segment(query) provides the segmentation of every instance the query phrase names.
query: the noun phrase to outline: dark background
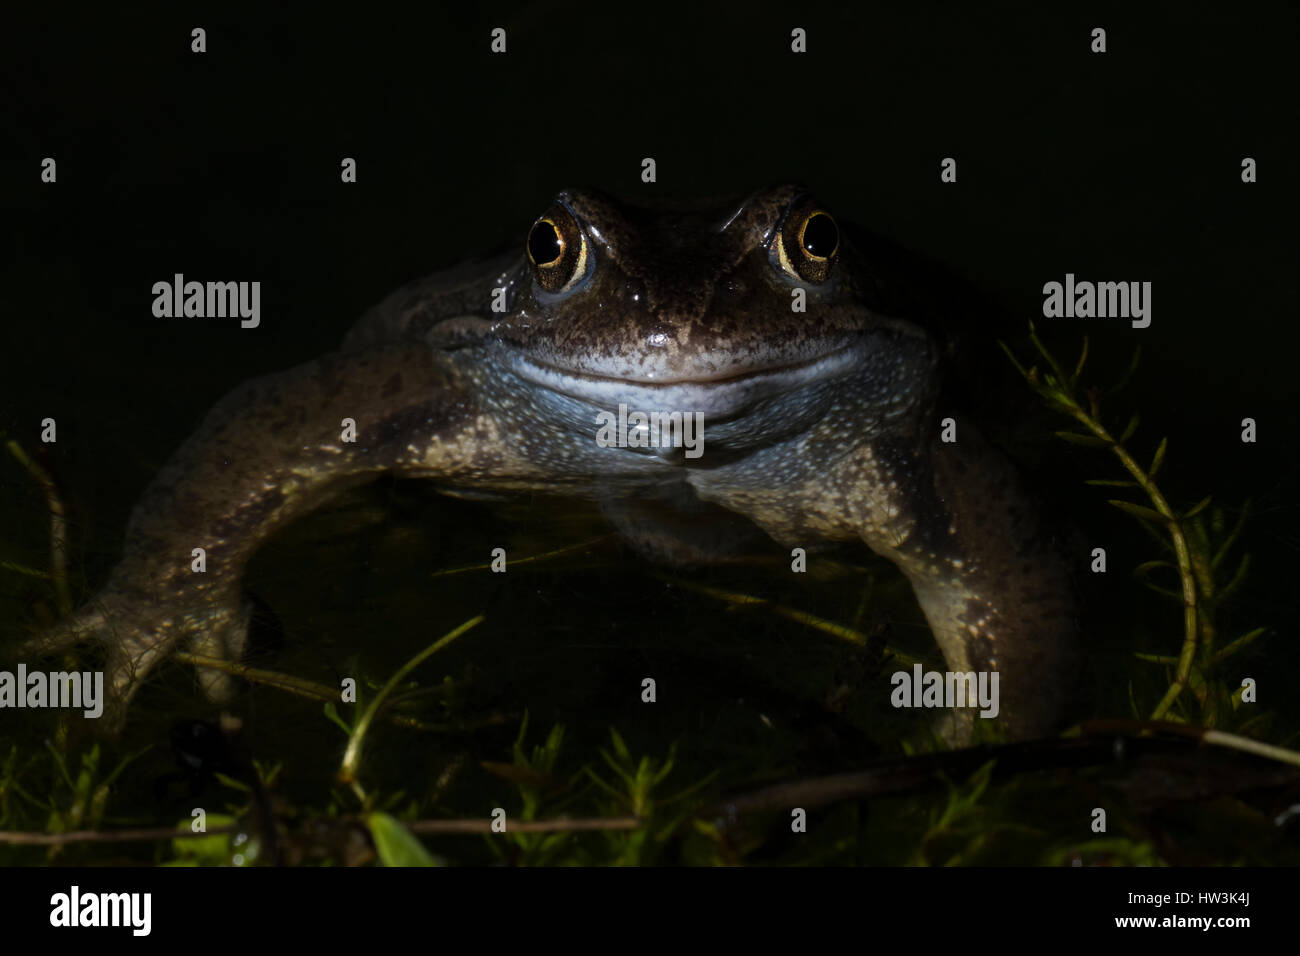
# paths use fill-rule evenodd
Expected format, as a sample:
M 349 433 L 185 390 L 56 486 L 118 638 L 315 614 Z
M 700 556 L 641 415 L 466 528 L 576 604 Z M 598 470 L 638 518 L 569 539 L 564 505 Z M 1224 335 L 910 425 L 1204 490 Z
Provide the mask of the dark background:
M 838 213 L 943 261 L 1003 297 L 1008 315 L 1038 315 L 1042 283 L 1065 275 L 1154 282 L 1154 325 L 1140 334 L 1115 321 L 1087 324 L 1102 341 L 1140 337 L 1154 372 L 1177 377 L 1176 419 L 1254 486 L 1277 479 L 1281 460 L 1296 461 L 1279 413 L 1295 393 L 1291 299 L 1295 241 L 1296 12 L 1285 5 L 1254 5 L 1251 17 L 1193 4 L 1144 4 L 1140 10 L 1036 11 L 1028 6 L 914 5 L 911 13 L 752 4 L 722 14 L 698 8 L 655 15 L 577 4 L 501 5 L 488 12 L 327 16 L 284 12 L 245 22 L 212 16 L 66 17 L 9 25 L 3 135 L 5 351 L 13 359 L 5 395 L 16 435 L 33 436 L 29 416 L 55 415 L 71 444 L 149 434 L 179 442 L 217 395 L 249 374 L 283 368 L 330 347 L 359 312 L 402 282 L 520 235 L 555 190 L 590 184 L 632 197 L 731 194 L 783 179 L 805 180 Z M 154 319 L 150 286 L 174 274 L 262 280 L 264 322 L 253 332 L 222 321 Z M 1232 424 L 1248 413 L 1261 419 L 1261 442 L 1249 455 L 1287 455 L 1267 468 L 1243 459 Z M 59 161 L 57 186 L 39 183 L 39 161 L 49 154 Z M 509 53 L 488 53 L 491 26 L 508 27 Z M 809 54 L 789 53 L 790 26 L 809 30 Z M 1109 53 L 1088 53 L 1091 26 L 1108 29 Z M 189 28 L 206 26 L 209 53 L 190 54 Z M 359 184 L 339 183 L 339 159 L 359 160 Z M 939 183 L 938 161 L 957 157 L 959 183 Z M 640 183 L 641 157 L 658 160 L 659 183 Z M 1240 159 L 1259 161 L 1259 183 L 1240 183 Z
M 1169 434 L 1168 493 L 1184 506 L 1208 493 L 1233 506 L 1250 497 L 1260 518 L 1249 527 L 1257 557 L 1242 621 L 1272 626 L 1273 642 L 1256 663 L 1280 661 L 1297 623 L 1289 582 L 1297 551 L 1296 326 L 1297 9 L 1287 4 L 908 4 L 906 13 L 857 5 L 742 4 L 731 8 L 499 3 L 490 10 L 354 10 L 345 17 L 270 6 L 252 21 L 214 13 L 20 15 L 6 25 L 0 111 L 0 363 L 0 428 L 37 450 L 40 418 L 58 419 L 59 445 L 38 449 L 73 505 L 81 596 L 96 588 L 115 560 L 128 511 L 151 476 L 221 395 L 250 376 L 288 367 L 332 349 L 361 311 L 404 282 L 521 235 L 560 187 L 590 184 L 633 199 L 734 194 L 780 180 L 806 181 L 834 212 L 939 260 L 992 295 L 1015 330 L 1036 316 L 1070 357 L 1087 331 L 1102 368 L 1122 368 L 1138 340 L 1145 353 L 1136 385 L 1110 417 L 1115 427 L 1140 408 L 1148 453 Z M 1069 272 L 1083 279 L 1152 281 L 1153 325 L 1139 332 L 1123 321 L 1042 321 L 1042 284 Z M 262 281 L 262 326 L 243 331 L 235 320 L 154 319 L 151 286 L 178 271 L 188 278 Z M 41 562 L 44 505 L 9 460 L 0 466 L 13 520 L 9 546 L 27 562 Z M 1091 529 L 1122 527 L 1093 488 L 1064 485 Z M 1123 570 L 1153 555 L 1118 548 L 1109 587 L 1130 588 Z M 1064 459 L 1070 478 L 1111 476 L 1097 459 Z M 1238 422 L 1248 415 L 1259 421 L 1259 444 L 1241 445 Z M 508 54 L 489 53 L 491 27 L 508 29 Z M 808 29 L 808 54 L 789 52 L 791 27 Z M 342 157 L 358 159 L 359 183 L 339 183 Z M 39 182 L 42 157 L 58 159 L 58 185 Z M 939 160 L 957 158 L 958 183 L 939 183 Z M 191 27 L 207 28 L 207 54 L 190 53 Z M 1092 27 L 1107 29 L 1108 53 L 1089 53 Z M 1242 157 L 1257 159 L 1259 183 L 1240 183 Z M 640 183 L 642 157 L 657 159 L 658 183 Z M 991 349 L 990 378 L 1015 376 Z M 334 576 L 345 589 L 355 568 L 343 558 Z

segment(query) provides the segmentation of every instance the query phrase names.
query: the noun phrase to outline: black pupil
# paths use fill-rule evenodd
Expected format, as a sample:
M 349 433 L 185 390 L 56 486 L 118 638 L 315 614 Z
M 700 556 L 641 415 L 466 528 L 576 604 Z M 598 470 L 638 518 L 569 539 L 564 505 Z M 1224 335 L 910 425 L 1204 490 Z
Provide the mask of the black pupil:
M 550 264 L 559 258 L 562 250 L 560 238 L 554 225 L 546 221 L 536 223 L 531 232 L 528 243 L 530 253 L 534 261 L 541 265 Z
M 827 259 L 835 250 L 838 240 L 838 229 L 831 217 L 823 213 L 815 213 L 807 222 L 803 236 L 803 246 L 809 254 Z

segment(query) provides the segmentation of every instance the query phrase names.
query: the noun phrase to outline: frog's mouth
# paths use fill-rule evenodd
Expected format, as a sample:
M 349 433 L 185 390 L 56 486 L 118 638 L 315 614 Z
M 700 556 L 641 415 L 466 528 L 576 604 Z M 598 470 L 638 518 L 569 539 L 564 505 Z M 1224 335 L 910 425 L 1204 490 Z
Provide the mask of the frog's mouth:
M 859 346 L 846 346 L 800 361 L 729 372 L 657 378 L 644 378 L 600 374 L 586 369 L 579 370 L 519 355 L 511 363 L 516 374 L 531 384 L 599 409 L 615 410 L 621 405 L 648 412 L 676 413 L 701 413 L 720 421 L 737 417 L 756 405 L 776 399 L 799 401 L 799 397 L 850 374 L 861 365 L 862 352 Z

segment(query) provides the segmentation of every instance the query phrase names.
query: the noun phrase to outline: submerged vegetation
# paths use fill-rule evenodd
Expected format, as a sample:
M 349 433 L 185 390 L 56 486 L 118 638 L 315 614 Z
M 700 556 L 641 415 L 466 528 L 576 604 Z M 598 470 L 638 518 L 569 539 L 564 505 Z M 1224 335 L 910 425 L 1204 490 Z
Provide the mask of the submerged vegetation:
M 1239 664 L 1269 632 L 1266 622 L 1230 631 L 1225 607 L 1240 593 L 1252 565 L 1242 549 L 1250 510 L 1204 498 L 1184 508 L 1172 505 L 1162 481 L 1174 458 L 1164 438 L 1139 454 L 1137 414 L 1116 433 L 1105 424 L 1100 392 L 1083 384 L 1088 341 L 1072 370 L 1062 367 L 1030 326 L 1033 363 L 1011 359 L 1046 406 L 1074 422 L 1059 438 L 1097 451 L 1097 477 L 1089 479 L 1151 539 L 1152 556 L 1131 570 L 1170 610 L 1120 609 L 1135 625 L 1121 637 L 1132 668 L 1112 667 L 1103 679 L 1126 688 L 1129 712 L 1105 704 L 1059 739 L 951 750 L 886 706 L 888 671 L 936 654 L 903 585 L 879 564 L 820 557 L 808 568 L 808 594 L 762 560 L 685 578 L 617 559 L 608 534 L 580 536 L 577 544 L 520 550 L 510 568 L 526 582 L 516 611 L 475 590 L 468 616 L 457 596 L 478 565 L 444 567 L 424 579 L 448 583 L 433 633 L 447 632 L 399 664 L 375 659 L 381 643 L 350 635 L 345 659 L 331 666 L 351 681 L 347 695 L 328 679 L 181 654 L 185 666 L 222 668 L 258 688 L 259 721 L 175 720 L 156 705 L 113 744 L 92 739 L 78 721 L 41 711 L 0 722 L 0 864 L 346 865 L 967 864 L 1114 865 L 1300 863 L 1300 854 L 1277 836 L 1300 825 L 1283 797 L 1297 782 L 1293 714 L 1253 700 Z M 67 510 L 46 470 L 10 440 L 8 467 L 37 489 L 49 515 L 50 567 L 11 547 L 0 556 L 13 641 L 71 609 Z M 609 602 L 646 618 L 660 657 L 594 612 L 537 620 L 567 595 L 609 592 Z M 651 706 L 607 686 L 649 671 L 660 676 L 662 698 Z M 510 631 L 543 647 L 520 661 Z M 481 676 L 509 661 L 516 675 L 493 684 Z M 598 653 L 623 667 L 583 670 Z M 1092 827 L 1097 806 L 1108 808 L 1107 830 Z M 677 626 L 673 608 L 686 608 L 691 632 Z M 1135 622 L 1169 620 L 1167 631 Z
M 1034 365 L 1026 369 L 1003 343 L 1003 348 L 1034 391 L 1049 407 L 1073 420 L 1080 429 L 1055 432 L 1062 440 L 1108 452 L 1128 475 L 1122 478 L 1103 477 L 1086 480 L 1087 485 L 1124 490 L 1131 498 L 1113 498 L 1107 503 L 1134 517 L 1165 553 L 1132 569 L 1146 587 L 1179 603 L 1182 614 L 1182 640 L 1178 654 L 1136 653 L 1137 658 L 1170 670 L 1168 689 L 1149 710 L 1149 719 L 1197 723 L 1209 729 L 1229 725 L 1245 732 L 1268 720 L 1268 712 L 1242 711 L 1243 695 L 1249 699 L 1249 682 L 1228 683 L 1225 663 L 1267 632 L 1267 627 L 1255 627 L 1223 643 L 1216 623 L 1218 610 L 1240 589 L 1250 567 L 1249 553 L 1229 561 L 1249 515 L 1250 501 L 1242 502 L 1234 517 L 1208 495 L 1180 512 L 1170 505 L 1157 480 L 1168 453 L 1168 438 L 1159 439 L 1145 468 L 1129 444 L 1139 429 L 1140 417 L 1135 412 L 1117 437 L 1103 424 L 1099 390 L 1080 386 L 1089 348 L 1086 336 L 1074 369 L 1067 373 L 1045 346 L 1031 323 L 1029 337 L 1047 371 Z M 1112 391 L 1118 390 L 1137 367 L 1141 348 L 1135 350 L 1129 372 Z M 1156 580 L 1161 572 L 1174 577 L 1174 587 Z M 1135 717 L 1142 713 L 1129 685 Z

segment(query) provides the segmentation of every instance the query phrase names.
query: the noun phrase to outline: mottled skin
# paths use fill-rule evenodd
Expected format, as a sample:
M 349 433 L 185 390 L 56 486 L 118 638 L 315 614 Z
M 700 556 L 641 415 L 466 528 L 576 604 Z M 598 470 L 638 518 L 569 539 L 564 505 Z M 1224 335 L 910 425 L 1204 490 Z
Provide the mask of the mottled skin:
M 123 560 L 95 601 L 32 646 L 47 652 L 87 637 L 106 645 L 111 698 L 103 724 L 116 731 L 134 694 L 154 664 L 181 644 L 212 656 L 235 657 L 245 644 L 248 617 L 240 583 L 249 556 L 280 527 L 341 492 L 384 473 L 433 479 L 450 492 L 556 492 L 600 501 L 625 530 L 715 505 L 744 517 L 788 548 L 859 539 L 907 575 L 951 670 L 999 670 L 1002 726 L 1013 736 L 1042 732 L 1055 720 L 1075 632 L 1070 582 L 1011 468 L 963 421 L 955 444 L 938 441 L 939 345 L 926 327 L 887 312 L 891 300 L 880 263 L 840 232 L 832 256 L 806 258 L 798 225 L 821 208 L 799 187 L 782 185 L 723 208 L 635 209 L 587 191 L 562 192 L 545 216 L 564 250 L 552 265 L 532 261 L 526 249 L 443 272 L 402 289 L 360 318 L 337 353 L 242 385 L 219 402 L 151 484 L 130 520 Z M 706 453 L 690 460 L 680 450 L 598 447 L 596 413 L 622 404 L 634 410 L 704 412 Z M 200 679 L 214 697 L 225 691 L 223 676 L 206 669 Z M 207 573 L 190 571 L 194 547 L 207 549 Z M 344 418 L 356 419 L 357 442 L 340 441 Z M 795 287 L 806 291 L 806 312 L 790 308 Z M 970 712 L 952 717 L 959 738 Z

